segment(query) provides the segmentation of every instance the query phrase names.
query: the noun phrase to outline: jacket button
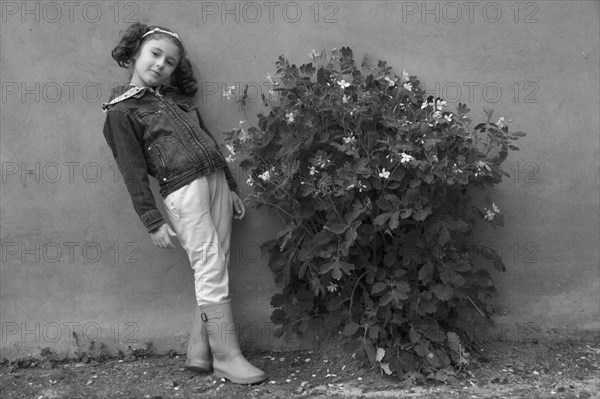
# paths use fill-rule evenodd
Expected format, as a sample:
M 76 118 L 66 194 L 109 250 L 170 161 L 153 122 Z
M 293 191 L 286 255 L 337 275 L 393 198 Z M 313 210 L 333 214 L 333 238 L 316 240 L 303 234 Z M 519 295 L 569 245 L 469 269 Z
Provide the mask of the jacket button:
M 163 177 L 163 181 L 166 181 L 168 179 L 164 178 Z

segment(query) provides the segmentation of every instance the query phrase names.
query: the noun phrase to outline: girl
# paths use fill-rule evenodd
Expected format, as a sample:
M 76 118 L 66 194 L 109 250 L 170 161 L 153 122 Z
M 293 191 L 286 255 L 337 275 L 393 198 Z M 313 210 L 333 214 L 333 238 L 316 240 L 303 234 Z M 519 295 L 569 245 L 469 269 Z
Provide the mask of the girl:
M 245 205 L 236 192 L 236 183 L 216 142 L 205 126 L 197 108 L 192 101 L 197 89 L 192 67 L 180 38 L 176 33 L 161 27 L 150 27 L 138 23 L 129 27 L 111 54 L 121 67 L 132 66 L 133 72 L 130 84 L 113 90 L 109 102 L 103 105 L 106 116 L 103 132 L 122 174 L 136 211 L 156 246 L 163 248 L 174 248 L 170 236 L 176 236 L 187 253 L 194 272 L 197 308 L 188 345 L 186 367 L 197 371 L 213 369 L 216 376 L 226 378 L 235 383 L 248 384 L 260 382 L 266 379 L 265 373 L 248 362 L 243 356 L 237 343 L 229 296 L 228 265 L 232 215 L 235 210 L 237 220 L 244 217 Z M 166 211 L 174 230 L 167 224 L 158 210 L 150 188 L 148 174 L 158 180 Z

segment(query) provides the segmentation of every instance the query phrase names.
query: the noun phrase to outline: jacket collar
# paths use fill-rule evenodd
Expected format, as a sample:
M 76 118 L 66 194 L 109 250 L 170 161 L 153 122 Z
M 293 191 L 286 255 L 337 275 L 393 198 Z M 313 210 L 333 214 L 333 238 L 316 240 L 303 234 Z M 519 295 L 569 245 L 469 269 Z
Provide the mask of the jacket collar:
M 140 87 L 133 85 L 129 85 L 125 86 L 119 86 L 112 89 L 108 102 L 102 104 L 102 108 L 103 112 L 107 112 L 108 108 L 112 105 L 132 97 L 140 99 L 146 92 L 150 92 L 162 97 L 161 91 L 165 91 L 171 89 L 175 89 L 170 86 L 159 86 L 155 89 L 148 87 Z
M 124 94 L 133 88 L 138 88 L 137 92 L 130 96 L 137 98 L 141 98 L 147 91 L 152 92 L 158 94 L 162 94 L 162 92 L 173 87 L 164 85 L 159 86 L 155 89 L 148 87 L 139 87 L 132 84 L 126 85 L 118 86 L 112 89 L 109 98 L 109 102 L 118 97 Z

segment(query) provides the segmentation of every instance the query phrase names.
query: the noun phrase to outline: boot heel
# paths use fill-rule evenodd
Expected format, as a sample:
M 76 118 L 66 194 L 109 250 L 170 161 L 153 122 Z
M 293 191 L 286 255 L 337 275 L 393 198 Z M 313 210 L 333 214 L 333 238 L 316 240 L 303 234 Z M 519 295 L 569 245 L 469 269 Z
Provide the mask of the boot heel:
M 206 330 L 203 326 L 202 315 L 200 308 L 196 306 L 196 311 L 192 322 L 192 326 L 188 343 L 186 358 L 184 368 L 197 372 L 210 372 L 212 369 L 212 362 L 209 341 L 206 334 Z

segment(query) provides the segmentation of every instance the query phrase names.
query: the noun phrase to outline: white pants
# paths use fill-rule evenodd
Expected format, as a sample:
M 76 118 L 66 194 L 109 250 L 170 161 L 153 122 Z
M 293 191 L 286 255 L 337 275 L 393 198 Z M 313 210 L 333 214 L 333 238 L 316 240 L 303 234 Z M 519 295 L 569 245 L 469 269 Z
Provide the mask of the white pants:
M 191 266 L 194 271 L 196 300 L 199 306 L 222 301 L 229 298 L 229 285 L 228 270 L 232 217 L 232 198 L 223 170 L 218 170 L 215 174 L 201 177 L 168 195 L 164 200 L 169 219 L 180 243 L 187 252 Z

